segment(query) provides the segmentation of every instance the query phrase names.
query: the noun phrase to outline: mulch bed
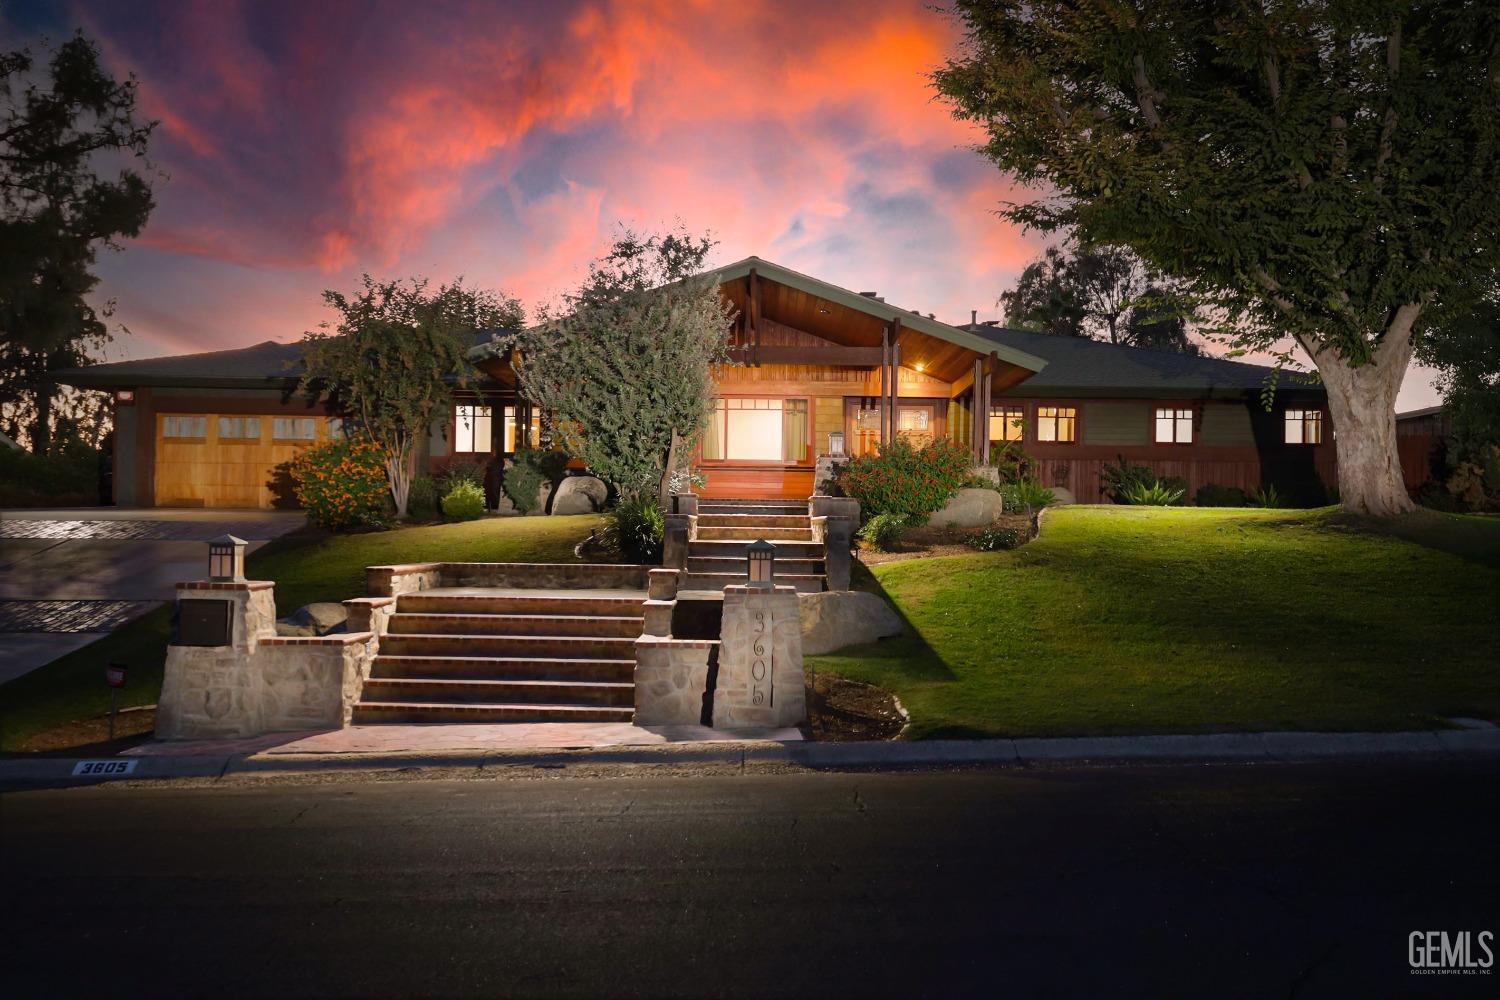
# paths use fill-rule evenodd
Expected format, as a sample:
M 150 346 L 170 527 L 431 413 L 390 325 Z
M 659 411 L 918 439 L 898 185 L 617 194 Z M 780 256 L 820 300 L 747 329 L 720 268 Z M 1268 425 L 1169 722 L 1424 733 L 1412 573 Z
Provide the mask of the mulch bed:
M 896 550 L 888 552 L 877 551 L 864 543 L 859 543 L 858 558 L 867 566 L 914 558 L 966 554 L 975 551 L 963 541 L 977 529 L 940 528 L 924 526 L 907 531 Z M 1029 527 L 1029 518 L 1023 514 L 1005 514 L 995 521 L 996 526 L 1012 528 L 1025 537 Z
M 890 693 L 874 686 L 831 676 L 816 676 L 808 700 L 809 724 L 813 740 L 827 742 L 886 740 L 896 739 L 908 720 Z
M 38 733 L 27 740 L 18 748 L 18 753 L 30 756 L 109 756 L 150 740 L 154 734 L 155 720 L 155 706 L 145 708 L 125 709 L 118 714 L 114 741 L 109 741 L 109 719 L 108 714 L 70 722 Z

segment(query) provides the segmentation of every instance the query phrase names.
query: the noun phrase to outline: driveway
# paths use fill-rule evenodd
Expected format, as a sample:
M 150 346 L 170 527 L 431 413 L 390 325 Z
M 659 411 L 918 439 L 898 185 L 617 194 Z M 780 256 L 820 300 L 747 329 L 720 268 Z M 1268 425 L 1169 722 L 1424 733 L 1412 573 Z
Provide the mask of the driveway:
M 301 512 L 194 509 L 189 510 L 85 508 L 50 510 L 7 510 L 0 513 L 0 683 L 13 679 L 89 643 L 171 599 L 177 582 L 203 578 L 207 559 L 205 541 L 227 532 L 248 541 L 248 552 L 305 523 Z

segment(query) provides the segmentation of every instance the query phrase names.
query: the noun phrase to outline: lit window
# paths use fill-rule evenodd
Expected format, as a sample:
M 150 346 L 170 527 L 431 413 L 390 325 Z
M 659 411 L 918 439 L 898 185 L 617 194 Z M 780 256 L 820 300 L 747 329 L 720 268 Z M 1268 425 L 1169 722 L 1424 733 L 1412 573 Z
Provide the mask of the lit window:
M 725 398 L 716 399 L 709 427 L 702 441 L 702 456 L 706 460 L 793 462 L 798 463 L 808 461 L 809 409 L 807 399 Z
M 997 405 L 990 408 L 989 417 L 989 440 L 996 442 L 1021 442 L 1024 437 L 1024 411 L 1022 407 Z
M 261 434 L 260 429 L 260 421 L 258 417 L 232 417 L 220 416 L 217 420 L 217 432 L 220 440 L 259 440 Z
M 1044 442 L 1071 443 L 1076 440 L 1077 409 L 1072 407 L 1040 406 L 1037 409 L 1037 441 Z
M 167 415 L 162 418 L 162 436 L 166 438 L 187 439 L 204 439 L 206 435 L 206 416 L 197 416 Z
M 316 423 L 314 418 L 307 417 L 301 418 L 291 418 L 275 417 L 273 421 L 273 440 L 291 441 L 314 440 L 316 436 Z
M 464 404 L 455 407 L 455 451 L 462 453 L 487 452 L 491 449 L 491 407 Z
M 1290 444 L 1307 444 L 1314 445 L 1321 444 L 1323 440 L 1322 429 L 1322 412 L 1317 410 L 1289 410 L 1285 411 L 1285 443 Z
M 1156 408 L 1155 413 L 1155 443 L 1191 443 L 1192 439 L 1193 423 L 1192 410 L 1188 408 Z
M 931 410 L 926 407 L 903 407 L 898 408 L 897 433 L 918 434 L 927 434 L 930 428 Z

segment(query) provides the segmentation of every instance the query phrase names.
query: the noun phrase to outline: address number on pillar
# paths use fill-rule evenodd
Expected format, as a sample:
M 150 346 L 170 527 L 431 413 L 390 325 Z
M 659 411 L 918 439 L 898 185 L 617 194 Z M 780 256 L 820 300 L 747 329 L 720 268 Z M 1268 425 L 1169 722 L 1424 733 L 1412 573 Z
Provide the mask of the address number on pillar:
M 774 663 L 770 638 L 767 634 L 767 613 L 763 610 L 753 610 L 752 615 L 752 630 L 750 673 L 750 700 L 753 705 L 774 705 L 773 671 Z

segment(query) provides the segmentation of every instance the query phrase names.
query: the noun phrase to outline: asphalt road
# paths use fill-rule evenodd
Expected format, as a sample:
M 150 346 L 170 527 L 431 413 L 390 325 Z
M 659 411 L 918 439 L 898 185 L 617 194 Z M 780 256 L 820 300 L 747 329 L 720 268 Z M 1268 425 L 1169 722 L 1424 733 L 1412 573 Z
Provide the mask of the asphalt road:
M 530 772 L 525 780 L 421 781 L 195 788 L 110 786 L 7 794 L 0 802 L 4 985 L 9 996 L 713 996 L 1282 996 L 1497 995 L 1500 975 L 1412 976 L 1406 939 L 1411 930 L 1500 930 L 1500 761 L 1335 764 L 1127 767 L 878 774 L 822 773 L 571 778 L 567 773 Z

